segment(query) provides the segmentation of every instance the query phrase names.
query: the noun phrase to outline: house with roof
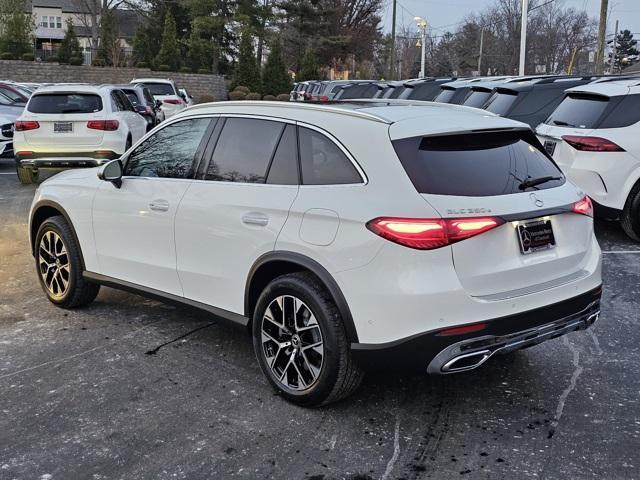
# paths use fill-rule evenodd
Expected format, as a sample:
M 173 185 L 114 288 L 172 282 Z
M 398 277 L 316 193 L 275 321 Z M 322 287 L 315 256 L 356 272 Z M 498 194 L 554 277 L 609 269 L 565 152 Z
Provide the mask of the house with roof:
M 27 11 L 31 13 L 34 19 L 35 29 L 33 33 L 35 44 L 35 55 L 37 59 L 43 60 L 55 54 L 61 43 L 65 33 L 67 19 L 71 20 L 83 51 L 84 63 L 89 65 L 99 45 L 92 45 L 92 14 L 86 7 L 87 3 L 80 0 L 32 0 L 27 3 Z M 133 39 L 140 21 L 140 15 L 132 10 L 114 9 L 115 23 L 119 33 L 120 44 L 126 53 L 131 50 Z

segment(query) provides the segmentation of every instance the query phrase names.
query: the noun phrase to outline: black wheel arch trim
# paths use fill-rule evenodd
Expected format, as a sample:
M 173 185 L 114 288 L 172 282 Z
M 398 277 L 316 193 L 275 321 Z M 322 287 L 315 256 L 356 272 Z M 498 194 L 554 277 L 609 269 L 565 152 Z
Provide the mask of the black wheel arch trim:
M 299 266 L 309 271 L 318 277 L 328 290 L 335 302 L 341 315 L 345 328 L 347 339 L 350 343 L 358 343 L 358 336 L 348 304 L 341 290 L 332 275 L 318 262 L 302 254 L 288 251 L 272 251 L 262 255 L 255 261 L 248 274 L 245 287 L 244 313 L 247 318 L 252 318 L 250 298 L 251 285 L 255 274 L 261 267 L 268 263 L 276 261 L 288 262 Z
M 79 255 L 81 263 L 81 267 L 84 272 L 85 268 L 85 264 L 81 244 L 79 241 L 74 225 L 65 209 L 57 202 L 50 200 L 40 200 L 33 206 L 31 215 L 29 221 L 29 235 L 32 254 L 35 258 L 36 252 L 35 240 L 37 233 L 37 229 L 34 229 L 33 221 L 36 213 L 41 207 L 48 207 L 57 210 L 63 217 L 69 226 L 71 230 L 74 240 L 79 249 Z

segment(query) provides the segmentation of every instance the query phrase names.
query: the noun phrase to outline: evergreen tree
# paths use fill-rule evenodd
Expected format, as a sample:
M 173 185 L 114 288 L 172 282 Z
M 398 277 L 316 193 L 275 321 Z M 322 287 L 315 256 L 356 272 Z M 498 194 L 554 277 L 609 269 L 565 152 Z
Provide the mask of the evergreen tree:
M 188 40 L 188 49 L 187 62 L 192 71 L 197 71 L 201 69 L 211 70 L 214 56 L 213 46 L 211 41 L 210 22 L 208 18 L 204 17 L 197 17 L 192 20 L 191 27 L 191 33 Z
M 74 27 L 71 19 L 67 19 L 66 24 L 66 29 L 65 34 L 58 52 L 58 60 L 62 63 L 69 63 L 73 57 L 82 58 L 82 53 L 79 41 L 75 33 Z
M 301 82 L 299 81 L 316 80 L 319 78 L 319 68 L 317 58 L 314 49 L 310 47 L 308 47 L 305 52 L 302 61 L 301 67 L 296 77 L 296 81 Z
M 639 60 L 639 53 L 640 53 L 636 47 L 637 41 L 633 39 L 633 34 L 628 30 L 623 30 L 617 35 L 616 55 L 613 72 L 618 72 Z
M 150 35 L 150 31 L 146 28 L 141 26 L 137 30 L 133 40 L 133 60 L 135 64 L 141 63 L 145 63 L 148 67 L 152 67 L 155 56 L 154 52 L 157 47 L 157 42 L 153 41 Z
M 245 27 L 242 33 L 239 49 L 238 60 L 234 72 L 232 84 L 232 89 L 236 86 L 244 86 L 248 88 L 253 92 L 261 92 L 261 83 L 259 67 L 258 67 L 253 46 L 253 40 L 250 29 Z
M 121 55 L 121 49 L 118 36 L 118 32 L 113 12 L 110 10 L 105 10 L 101 20 L 100 40 L 97 57 L 98 63 L 108 66 L 118 66 Z
M 176 71 L 179 67 L 180 63 L 180 58 L 177 39 L 176 26 L 174 19 L 171 13 L 168 13 L 165 18 L 164 27 L 160 50 L 155 61 L 156 67 L 163 65 L 167 65 L 172 71 Z
M 288 93 L 291 89 L 291 79 L 288 73 L 282 54 L 281 40 L 279 36 L 274 39 L 271 45 L 271 50 L 267 59 L 263 72 L 263 94 L 276 96 L 283 93 Z
M 26 9 L 26 4 L 25 0 L 0 0 L 0 53 L 8 52 L 17 58 L 26 53 L 31 53 L 33 49 L 32 33 L 33 27 L 33 22 L 31 16 L 25 13 Z

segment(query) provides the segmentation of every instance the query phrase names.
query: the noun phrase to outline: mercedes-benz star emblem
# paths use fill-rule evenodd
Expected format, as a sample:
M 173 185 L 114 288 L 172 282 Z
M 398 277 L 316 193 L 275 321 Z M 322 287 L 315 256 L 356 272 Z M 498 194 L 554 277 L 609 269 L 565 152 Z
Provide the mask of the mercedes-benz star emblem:
M 538 207 L 540 207 L 544 206 L 544 204 L 543 200 L 538 197 L 535 193 L 531 193 L 530 196 L 530 198 L 534 204 Z
M 522 242 L 523 246 L 526 248 L 530 247 L 531 243 L 531 235 L 527 230 L 523 230 L 521 234 Z

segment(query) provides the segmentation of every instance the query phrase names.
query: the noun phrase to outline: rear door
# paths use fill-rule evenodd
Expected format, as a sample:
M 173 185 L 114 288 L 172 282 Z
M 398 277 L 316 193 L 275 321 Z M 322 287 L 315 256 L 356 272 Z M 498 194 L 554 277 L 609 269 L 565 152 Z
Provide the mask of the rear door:
M 178 272 L 187 298 L 237 313 L 243 313 L 245 284 L 250 268 L 261 255 L 274 249 L 276 240 L 289 214 L 289 210 L 298 193 L 297 139 L 294 125 L 286 122 L 252 117 L 229 117 L 220 119 L 205 153 L 206 165 L 186 193 L 177 214 L 175 234 Z
M 419 193 L 444 218 L 499 217 L 506 222 L 493 230 L 451 245 L 456 272 L 465 290 L 472 296 L 496 298 L 520 292 L 541 290 L 546 286 L 580 276 L 592 241 L 592 221 L 587 216 L 571 213 L 572 204 L 582 198 L 576 187 L 565 181 L 561 172 L 543 151 L 532 132 L 525 130 L 482 132 L 432 137 L 417 137 L 394 141 L 394 146 L 404 167 Z M 525 180 L 548 177 L 548 181 L 529 188 L 522 184 Z
M 24 136 L 27 143 L 33 145 L 56 145 L 93 146 L 100 145 L 104 134 L 103 130 L 89 128 L 88 121 L 105 120 L 105 105 L 103 105 L 102 97 L 96 93 L 64 92 L 54 93 L 37 93 L 32 96 L 26 108 L 24 118 L 35 119 L 39 124 L 39 128 L 25 131 Z

